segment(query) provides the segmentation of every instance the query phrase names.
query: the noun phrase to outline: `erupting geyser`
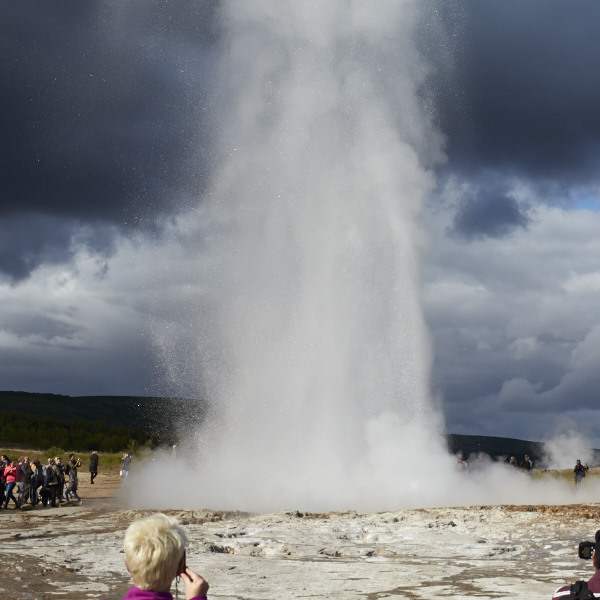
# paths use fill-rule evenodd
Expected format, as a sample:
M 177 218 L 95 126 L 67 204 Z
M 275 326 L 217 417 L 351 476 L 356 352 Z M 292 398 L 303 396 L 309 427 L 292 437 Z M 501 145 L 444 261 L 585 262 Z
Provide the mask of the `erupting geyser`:
M 427 73 L 417 54 L 413 39 L 419 1 L 380 0 L 375 2 L 266 0 L 252 3 L 225 2 L 222 7 L 223 34 L 212 118 L 218 132 L 210 190 L 173 230 L 197 266 L 181 257 L 179 290 L 170 292 L 180 303 L 180 323 L 156 326 L 157 338 L 171 368 L 171 378 L 183 386 L 174 393 L 200 393 L 210 401 L 211 411 L 201 431 L 196 431 L 202 485 L 198 501 L 204 505 L 265 510 L 302 505 L 305 509 L 383 508 L 428 501 L 425 483 L 440 469 L 447 472 L 452 461 L 442 449 L 440 412 L 430 398 L 429 377 L 431 354 L 419 300 L 419 256 L 423 243 L 418 222 L 420 208 L 434 183 L 428 168 L 439 158 L 440 144 L 418 91 Z

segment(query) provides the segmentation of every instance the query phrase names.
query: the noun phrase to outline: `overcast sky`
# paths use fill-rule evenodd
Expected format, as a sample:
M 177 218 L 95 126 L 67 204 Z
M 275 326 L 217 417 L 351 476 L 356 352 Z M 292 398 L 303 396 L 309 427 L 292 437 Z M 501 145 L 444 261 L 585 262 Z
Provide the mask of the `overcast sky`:
M 430 241 L 422 263 L 423 304 L 434 347 L 432 387 L 443 403 L 448 432 L 518 437 L 537 441 L 574 428 L 600 447 L 600 308 L 600 71 L 599 2 L 440 0 L 419 28 L 417 43 L 432 71 L 422 89 L 423 103 L 431 103 L 432 120 L 444 137 L 444 161 L 435 160 L 436 187 L 424 208 L 423 219 Z M 137 2 L 37 2 L 5 4 L 0 22 L 1 139 L 0 238 L 0 389 L 80 395 L 156 395 L 173 391 L 161 376 L 150 317 L 158 308 L 152 301 L 153 269 L 168 238 L 168 224 L 182 211 L 202 201 L 214 164 L 215 106 L 216 50 L 222 34 L 216 0 L 199 2 L 146 2 L 141 12 Z

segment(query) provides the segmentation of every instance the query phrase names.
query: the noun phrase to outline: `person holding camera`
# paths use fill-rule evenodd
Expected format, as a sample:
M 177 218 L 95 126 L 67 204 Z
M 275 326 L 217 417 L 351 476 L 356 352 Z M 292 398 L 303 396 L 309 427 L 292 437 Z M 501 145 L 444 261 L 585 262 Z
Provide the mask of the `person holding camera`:
M 519 466 L 522 469 L 526 471 L 530 474 L 532 474 L 533 467 L 533 463 L 529 455 L 525 453 L 524 457 Z
M 83 502 L 77 493 L 78 485 L 78 474 L 77 470 L 81 465 L 81 460 L 75 457 L 74 453 L 69 454 L 69 460 L 65 469 L 65 473 L 69 478 L 67 488 L 65 492 L 65 498 L 66 502 L 69 502 L 69 495 L 72 494 L 80 506 Z
M 188 538 L 177 520 L 160 512 L 138 519 L 131 523 L 126 531 L 124 541 L 125 563 L 134 583 L 122 600 L 173 600 L 170 590 L 173 581 L 176 577 L 184 582 L 186 600 L 207 600 L 206 594 L 209 588 L 209 582 L 186 566 L 185 548 Z
M 575 486 L 579 486 L 582 480 L 585 476 L 588 469 L 588 464 L 582 465 L 582 464 L 580 459 L 577 459 L 576 464 L 574 468 L 574 482 Z
M 586 559 L 591 558 L 595 569 L 593 576 L 587 582 L 583 581 L 579 581 L 571 585 L 566 585 L 559 588 L 553 594 L 552 600 L 590 600 L 596 597 L 600 597 L 600 552 L 596 552 L 596 548 L 600 543 L 600 529 L 595 533 L 595 542 L 581 542 L 579 545 L 579 557 Z

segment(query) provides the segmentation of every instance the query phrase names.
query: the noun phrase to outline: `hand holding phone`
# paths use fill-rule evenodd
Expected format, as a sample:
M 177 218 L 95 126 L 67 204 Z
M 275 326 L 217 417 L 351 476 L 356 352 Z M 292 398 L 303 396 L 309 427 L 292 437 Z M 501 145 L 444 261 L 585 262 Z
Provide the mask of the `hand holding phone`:
M 205 596 L 209 589 L 209 584 L 203 577 L 186 567 L 185 572 L 182 572 L 180 576 L 184 582 L 186 590 L 186 600 L 189 600 L 198 596 Z

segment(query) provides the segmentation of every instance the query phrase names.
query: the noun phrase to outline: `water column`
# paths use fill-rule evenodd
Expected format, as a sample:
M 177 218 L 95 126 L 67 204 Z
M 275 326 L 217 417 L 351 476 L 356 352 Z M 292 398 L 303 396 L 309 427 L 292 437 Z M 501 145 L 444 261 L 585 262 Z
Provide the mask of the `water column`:
M 217 127 L 211 188 L 197 210 L 181 221 L 180 236 L 196 239 L 200 293 L 195 316 L 185 318 L 197 332 L 196 347 L 172 362 L 187 361 L 186 376 L 194 372 L 212 406 L 209 417 L 197 435 L 205 504 L 262 510 L 297 506 L 321 508 L 398 505 L 400 496 L 423 491 L 419 473 L 407 466 L 437 454 L 441 418 L 429 391 L 431 350 L 419 300 L 419 257 L 423 244 L 418 213 L 434 182 L 424 163 L 434 160 L 438 142 L 418 90 L 426 73 L 415 49 L 413 37 L 419 3 L 406 1 L 266 1 L 249 3 L 225 2 L 222 8 L 223 35 L 213 114 Z M 170 340 L 168 355 L 172 358 L 176 345 Z

